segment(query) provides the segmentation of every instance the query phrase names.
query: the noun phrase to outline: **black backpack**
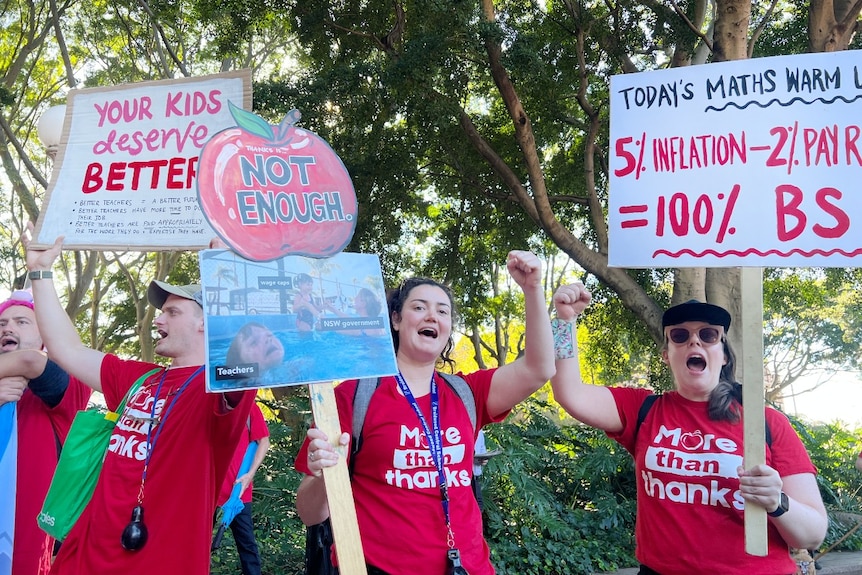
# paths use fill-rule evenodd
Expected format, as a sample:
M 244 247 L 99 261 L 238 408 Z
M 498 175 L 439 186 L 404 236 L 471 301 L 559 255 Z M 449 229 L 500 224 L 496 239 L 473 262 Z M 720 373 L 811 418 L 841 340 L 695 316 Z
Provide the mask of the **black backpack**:
M 336 571 L 331 561 L 331 548 L 334 541 L 330 520 L 327 518 L 324 522 L 306 527 L 305 575 L 334 575 Z M 349 471 L 351 475 L 357 454 L 362 446 L 362 430 L 370 401 L 380 382 L 380 378 L 366 378 L 359 380 L 354 394 L 353 403 L 354 410 L 353 414 Z M 438 373 L 462 400 L 475 432 L 477 424 L 476 402 L 471 389 L 464 379 L 453 374 Z

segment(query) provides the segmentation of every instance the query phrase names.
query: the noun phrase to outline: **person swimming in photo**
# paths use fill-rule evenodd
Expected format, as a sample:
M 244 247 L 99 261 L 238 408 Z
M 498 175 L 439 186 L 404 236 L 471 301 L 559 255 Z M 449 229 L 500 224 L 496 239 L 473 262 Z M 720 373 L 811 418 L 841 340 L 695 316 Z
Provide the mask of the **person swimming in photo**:
M 259 373 L 272 368 L 282 365 L 285 353 L 283 344 L 267 326 L 257 322 L 249 322 L 242 326 L 232 341 L 226 355 L 226 363 L 230 366 L 242 364 L 257 364 Z

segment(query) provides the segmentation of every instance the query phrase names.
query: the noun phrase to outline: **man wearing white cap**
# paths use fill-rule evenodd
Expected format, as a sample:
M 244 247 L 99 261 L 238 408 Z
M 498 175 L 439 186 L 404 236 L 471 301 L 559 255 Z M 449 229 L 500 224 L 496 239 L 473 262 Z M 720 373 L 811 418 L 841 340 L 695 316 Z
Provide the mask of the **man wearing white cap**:
M 27 260 L 39 324 L 53 327 L 44 337 L 50 357 L 75 378 L 104 393 L 108 409 L 115 409 L 136 380 L 156 367 L 158 371 L 144 379 L 139 389 L 130 396 L 117 424 L 92 499 L 62 545 L 51 571 L 52 575 L 107 573 L 162 573 L 182 575 L 206 575 L 209 571 L 212 522 L 218 492 L 254 400 L 253 390 L 207 395 L 204 381 L 205 345 L 202 292 L 199 285 L 176 286 L 156 280 L 150 283 L 147 294 L 150 303 L 163 312 L 153 321 L 158 335 L 154 353 L 171 360 L 167 368 L 145 362 L 122 359 L 84 346 L 75 328 L 60 303 L 52 282 L 51 269 L 62 248 L 62 236 L 48 250 L 27 249 Z
M 11 575 L 42 575 L 49 571 L 55 541 L 38 527 L 35 519 L 40 510 L 56 467 L 59 453 L 75 414 L 86 407 L 91 393 L 90 388 L 71 380 L 68 375 L 44 353 L 42 339 L 36 322 L 32 294 L 21 289 L 12 293 L 10 298 L 0 303 L 0 416 L 8 425 L 0 426 L 9 432 L 0 441 L 4 445 L 0 476 L 4 485 L 12 488 L 3 492 L 12 508 L 0 513 L 0 540 L 6 541 L 10 525 L 15 524 L 11 534 L 13 545 Z M 9 574 L 8 557 L 0 546 L 0 574 Z

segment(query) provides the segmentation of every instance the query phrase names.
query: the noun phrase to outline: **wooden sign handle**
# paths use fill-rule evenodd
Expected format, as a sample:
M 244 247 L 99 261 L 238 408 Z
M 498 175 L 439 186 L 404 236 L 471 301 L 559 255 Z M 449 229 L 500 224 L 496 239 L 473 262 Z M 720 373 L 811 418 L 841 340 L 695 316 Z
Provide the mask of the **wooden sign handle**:
M 746 469 L 765 463 L 764 383 L 763 372 L 763 319 L 762 268 L 742 268 L 741 273 L 742 308 L 741 323 L 743 347 L 742 354 L 742 363 L 744 380 L 742 392 L 743 396 L 744 457 L 743 465 Z M 746 502 L 744 511 L 745 549 L 748 554 L 758 556 L 767 556 L 767 516 L 764 508 Z
M 367 575 L 347 463 L 347 454 L 345 449 L 337 444 L 342 432 L 339 420 L 333 384 L 329 383 L 317 383 L 308 385 L 315 425 L 324 432 L 342 456 L 336 466 L 324 468 L 323 473 L 334 539 L 336 543 L 336 550 L 340 575 Z

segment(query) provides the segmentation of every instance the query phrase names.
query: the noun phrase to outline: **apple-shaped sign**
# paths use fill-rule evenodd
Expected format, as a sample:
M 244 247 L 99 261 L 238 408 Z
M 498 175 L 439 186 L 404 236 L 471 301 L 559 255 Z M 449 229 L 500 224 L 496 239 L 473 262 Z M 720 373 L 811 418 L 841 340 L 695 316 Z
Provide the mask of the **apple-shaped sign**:
M 247 259 L 258 261 L 270 261 L 289 255 L 328 257 L 339 253 L 351 240 L 356 225 L 357 201 L 351 178 L 339 157 L 326 142 L 314 133 L 295 126 L 300 117 L 298 110 L 292 110 L 278 126 L 272 125 L 253 113 L 243 110 L 229 102 L 229 109 L 237 125 L 217 133 L 204 145 L 199 158 L 197 181 L 198 202 L 210 225 L 232 250 Z

